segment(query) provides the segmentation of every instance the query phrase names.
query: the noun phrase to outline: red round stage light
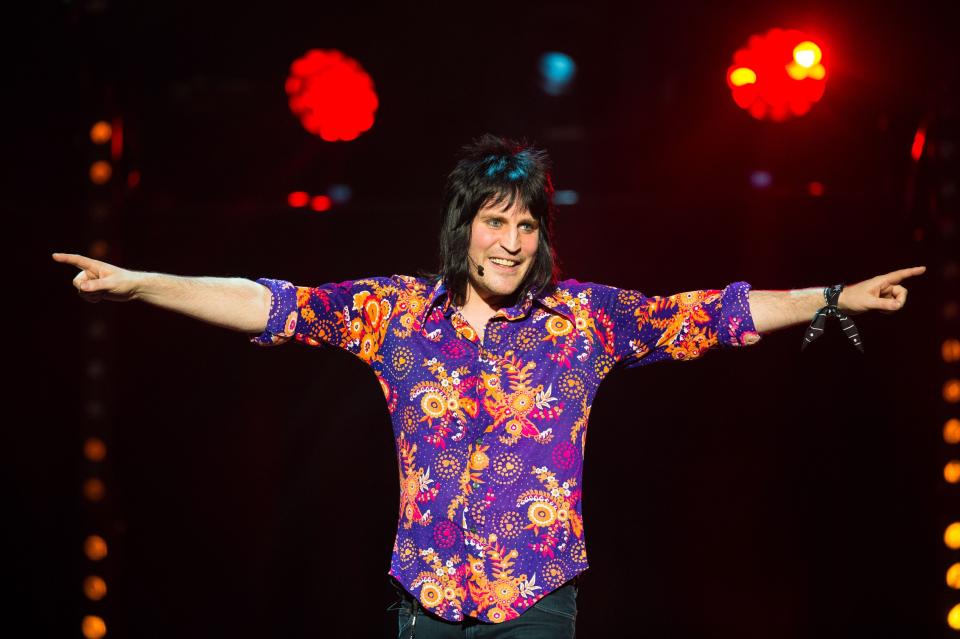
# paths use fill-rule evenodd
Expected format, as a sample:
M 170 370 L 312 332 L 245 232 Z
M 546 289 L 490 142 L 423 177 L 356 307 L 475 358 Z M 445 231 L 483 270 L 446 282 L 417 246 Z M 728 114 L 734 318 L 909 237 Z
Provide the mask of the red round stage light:
M 733 64 L 727 69 L 727 82 L 735 102 L 757 119 L 767 119 L 780 122 L 807 113 L 814 104 L 821 99 L 825 89 L 826 69 L 823 63 L 824 54 L 821 46 L 808 35 L 798 30 L 772 29 L 765 34 L 751 36 L 746 45 L 733 55 Z
M 320 212 L 329 210 L 333 204 L 329 196 L 323 195 L 318 196 L 314 196 L 311 201 L 311 208 L 316 211 Z
M 310 200 L 309 194 L 303 191 L 295 191 L 290 193 L 289 194 L 287 200 L 289 206 L 297 208 L 306 206 Z
M 302 57 L 293 62 L 285 87 L 291 111 L 298 116 L 305 129 L 327 141 L 351 141 L 372 127 L 379 102 L 370 76 L 357 61 L 336 50 L 310 50 Z
M 924 149 L 926 134 L 925 126 L 920 126 L 916 131 L 911 148 L 911 157 L 916 162 L 920 160 Z

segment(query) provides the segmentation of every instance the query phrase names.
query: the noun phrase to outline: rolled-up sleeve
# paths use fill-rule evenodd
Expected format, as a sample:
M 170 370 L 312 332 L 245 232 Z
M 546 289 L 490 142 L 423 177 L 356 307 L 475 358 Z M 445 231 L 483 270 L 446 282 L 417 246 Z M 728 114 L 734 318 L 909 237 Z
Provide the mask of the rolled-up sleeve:
M 297 324 L 298 309 L 297 304 L 297 288 L 288 281 L 262 278 L 255 281 L 271 290 L 271 304 L 266 329 L 259 335 L 251 338 L 252 343 L 262 346 L 270 346 L 284 343 L 294 336 Z
M 398 291 L 398 283 L 391 278 L 375 277 L 311 287 L 295 286 L 288 281 L 262 278 L 256 281 L 271 290 L 272 298 L 266 329 L 261 334 L 251 338 L 252 343 L 262 346 L 270 346 L 282 344 L 292 339 L 313 346 L 328 344 L 347 350 L 369 363 L 379 361 L 379 348 L 383 341 L 394 309 Z
M 609 287 L 605 305 L 611 321 L 614 335 L 614 355 L 620 367 L 630 368 L 663 360 L 687 361 L 698 358 L 715 346 L 737 347 L 755 342 L 757 335 L 749 305 L 750 285 L 746 282 L 736 282 L 721 290 L 696 290 L 663 297 L 647 297 L 638 291 Z

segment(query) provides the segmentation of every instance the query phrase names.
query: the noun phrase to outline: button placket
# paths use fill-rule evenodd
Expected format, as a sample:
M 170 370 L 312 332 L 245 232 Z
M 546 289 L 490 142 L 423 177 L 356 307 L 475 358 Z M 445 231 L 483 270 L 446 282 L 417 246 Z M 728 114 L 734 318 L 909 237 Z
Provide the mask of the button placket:
M 473 386 L 472 393 L 478 406 L 482 406 L 483 393 L 482 388 L 483 383 L 478 371 L 483 370 L 484 352 L 483 344 L 475 330 L 473 340 L 461 328 L 472 328 L 466 320 L 457 309 L 449 317 L 450 325 L 454 332 L 454 339 L 463 340 L 477 349 L 476 370 L 476 382 Z M 466 503 L 462 504 L 460 514 L 461 527 L 473 534 L 479 533 L 476 522 L 472 521 L 469 511 L 472 499 L 481 483 L 471 480 L 469 484 L 472 494 L 467 496 Z M 468 426 L 468 433 L 471 433 L 471 438 L 461 441 L 460 445 L 465 446 L 469 449 L 471 440 L 474 446 L 482 445 L 482 408 L 477 417 L 470 420 L 472 428 Z
M 500 313 L 489 320 L 484 332 L 485 340 L 477 340 L 478 352 L 478 377 L 476 387 L 476 401 L 481 408 L 478 416 L 476 433 L 473 442 L 475 450 L 487 441 L 490 448 L 485 454 L 490 457 L 496 444 L 495 440 L 485 440 L 486 430 L 491 418 L 482 408 L 485 395 L 483 380 L 479 375 L 480 371 L 489 374 L 497 374 L 497 353 L 487 345 L 492 344 L 496 345 L 499 341 L 499 332 L 503 324 L 503 317 Z M 467 499 L 464 514 L 464 521 L 468 522 L 468 530 L 473 533 L 479 533 L 482 526 L 470 516 L 470 508 L 479 502 L 487 502 L 489 486 L 485 481 L 470 481 L 471 492 Z

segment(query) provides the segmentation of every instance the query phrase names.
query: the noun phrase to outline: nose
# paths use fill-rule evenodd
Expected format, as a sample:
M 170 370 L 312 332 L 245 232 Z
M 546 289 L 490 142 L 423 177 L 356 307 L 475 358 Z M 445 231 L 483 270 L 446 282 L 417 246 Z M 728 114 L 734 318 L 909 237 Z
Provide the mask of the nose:
M 500 243 L 502 248 L 512 255 L 519 254 L 521 247 L 519 236 L 519 232 L 517 228 L 510 228 L 505 230 L 500 239 Z

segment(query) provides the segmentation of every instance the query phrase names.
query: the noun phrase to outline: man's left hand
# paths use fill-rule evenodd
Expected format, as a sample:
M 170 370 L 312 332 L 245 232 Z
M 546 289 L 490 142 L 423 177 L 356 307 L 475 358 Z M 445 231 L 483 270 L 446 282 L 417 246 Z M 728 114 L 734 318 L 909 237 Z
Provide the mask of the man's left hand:
M 838 300 L 838 306 L 841 311 L 851 315 L 873 310 L 878 310 L 885 313 L 891 313 L 903 308 L 907 298 L 907 289 L 899 283 L 906 279 L 924 273 L 926 269 L 925 265 L 898 270 L 884 275 L 880 275 L 846 287 L 842 290 Z

